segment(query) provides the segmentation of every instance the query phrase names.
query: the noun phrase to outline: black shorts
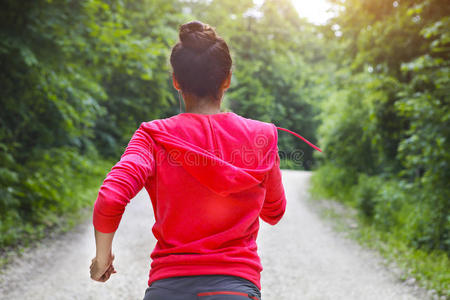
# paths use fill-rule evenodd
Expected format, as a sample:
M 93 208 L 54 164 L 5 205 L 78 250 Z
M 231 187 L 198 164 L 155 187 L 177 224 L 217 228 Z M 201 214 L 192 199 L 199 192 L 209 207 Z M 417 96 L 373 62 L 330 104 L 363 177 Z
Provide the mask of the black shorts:
M 201 275 L 197 276 L 180 276 L 162 279 L 154 281 L 145 291 L 145 295 L 143 300 L 243 300 L 248 299 L 257 300 L 261 300 L 261 292 L 255 284 L 248 280 L 241 277 L 226 275 Z

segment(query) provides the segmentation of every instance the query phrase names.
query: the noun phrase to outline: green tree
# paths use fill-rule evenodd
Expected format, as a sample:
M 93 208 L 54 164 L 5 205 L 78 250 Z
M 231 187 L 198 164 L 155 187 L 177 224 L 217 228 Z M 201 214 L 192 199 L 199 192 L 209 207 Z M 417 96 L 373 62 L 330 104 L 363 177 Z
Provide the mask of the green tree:
M 62 221 L 64 214 L 74 212 L 94 201 L 83 193 L 90 187 L 96 187 L 98 179 L 104 176 L 103 170 L 99 170 L 100 160 L 106 158 L 116 160 L 137 124 L 159 116 L 171 106 L 168 65 L 166 60 L 169 49 L 176 37 L 179 12 L 174 9 L 174 1 L 143 1 L 71 0 L 58 1 L 44 0 L 22 2 L 7 0 L 0 3 L 0 79 L 2 83 L 0 119 L 0 234 L 0 246 L 13 244 L 28 234 L 43 233 L 46 226 L 52 226 Z
M 430 0 L 418 1 L 348 1 L 332 1 L 341 7 L 337 16 L 331 20 L 324 32 L 327 36 L 334 39 L 334 48 L 329 57 L 336 65 L 339 71 L 329 77 L 332 93 L 330 98 L 322 104 L 321 118 L 323 122 L 320 128 L 321 144 L 324 148 L 323 170 L 341 170 L 333 173 L 339 185 L 333 184 L 333 177 L 323 178 L 322 183 L 331 193 L 354 196 L 355 203 L 360 203 L 361 211 L 383 230 L 393 230 L 404 227 L 408 229 L 403 236 L 412 246 L 429 250 L 439 249 L 450 253 L 449 185 L 449 157 L 445 150 L 449 145 L 449 81 L 449 44 L 448 31 L 450 7 L 445 1 Z M 395 181 L 397 189 L 380 190 L 376 193 L 369 192 L 370 184 L 388 185 Z M 389 211 L 388 199 L 398 199 L 399 206 L 396 212 Z M 422 213 L 409 214 L 405 212 L 412 207 L 418 207 Z

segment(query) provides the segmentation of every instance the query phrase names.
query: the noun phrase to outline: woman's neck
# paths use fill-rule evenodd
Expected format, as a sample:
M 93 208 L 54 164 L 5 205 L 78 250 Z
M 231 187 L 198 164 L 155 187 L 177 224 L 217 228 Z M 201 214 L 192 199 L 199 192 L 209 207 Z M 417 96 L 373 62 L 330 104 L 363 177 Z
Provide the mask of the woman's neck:
M 215 101 L 210 99 L 206 99 L 198 100 L 193 101 L 189 99 L 185 99 L 186 112 L 188 113 L 207 114 L 213 114 L 220 113 L 220 107 L 221 101 Z

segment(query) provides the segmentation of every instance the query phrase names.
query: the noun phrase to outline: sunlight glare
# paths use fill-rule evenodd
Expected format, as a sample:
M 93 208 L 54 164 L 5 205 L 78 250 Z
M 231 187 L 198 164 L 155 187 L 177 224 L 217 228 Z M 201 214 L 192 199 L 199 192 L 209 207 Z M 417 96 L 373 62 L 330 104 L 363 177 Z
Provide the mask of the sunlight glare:
M 329 1 L 325 0 L 290 0 L 296 9 L 300 17 L 305 18 L 310 22 L 318 25 L 326 23 L 328 19 L 329 19 L 335 15 L 331 12 L 326 11 L 332 7 L 332 5 Z M 256 10 L 263 4 L 264 0 L 253 0 L 256 5 Z M 253 11 L 249 11 L 250 16 L 255 13 Z M 253 16 L 258 17 L 258 14 Z
M 326 12 L 332 5 L 326 0 L 291 0 L 293 4 L 296 8 L 300 17 L 305 17 L 311 22 L 315 24 L 324 24 L 327 20 L 333 16 L 333 12 Z

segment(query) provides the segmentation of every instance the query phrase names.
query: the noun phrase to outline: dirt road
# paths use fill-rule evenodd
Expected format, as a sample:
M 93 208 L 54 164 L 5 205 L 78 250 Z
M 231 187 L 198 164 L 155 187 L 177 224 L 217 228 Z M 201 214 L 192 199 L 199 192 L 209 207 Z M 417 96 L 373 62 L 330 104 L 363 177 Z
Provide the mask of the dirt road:
M 392 299 L 428 299 L 422 290 L 405 285 L 383 266 L 379 257 L 333 231 L 332 226 L 318 217 L 306 202 L 310 173 L 297 171 L 283 170 L 283 179 L 288 201 L 286 214 L 277 226 L 271 226 L 261 221 L 261 227 L 258 238 L 258 249 L 264 269 L 262 273 L 262 300 L 303 300 L 343 299 L 347 300 Z M 51 300 L 76 299 L 133 299 L 142 300 L 147 284 L 150 261 L 149 255 L 155 244 L 151 231 L 153 220 L 150 200 L 144 191 L 138 194 L 127 207 L 113 243 L 116 273 L 105 283 L 96 282 L 90 279 L 89 272 L 90 263 L 95 251 L 93 228 L 90 219 L 72 231 L 52 241 L 46 241 L 40 246 L 26 252 L 21 259 L 13 261 L 0 275 L 0 299 L 47 299 Z

